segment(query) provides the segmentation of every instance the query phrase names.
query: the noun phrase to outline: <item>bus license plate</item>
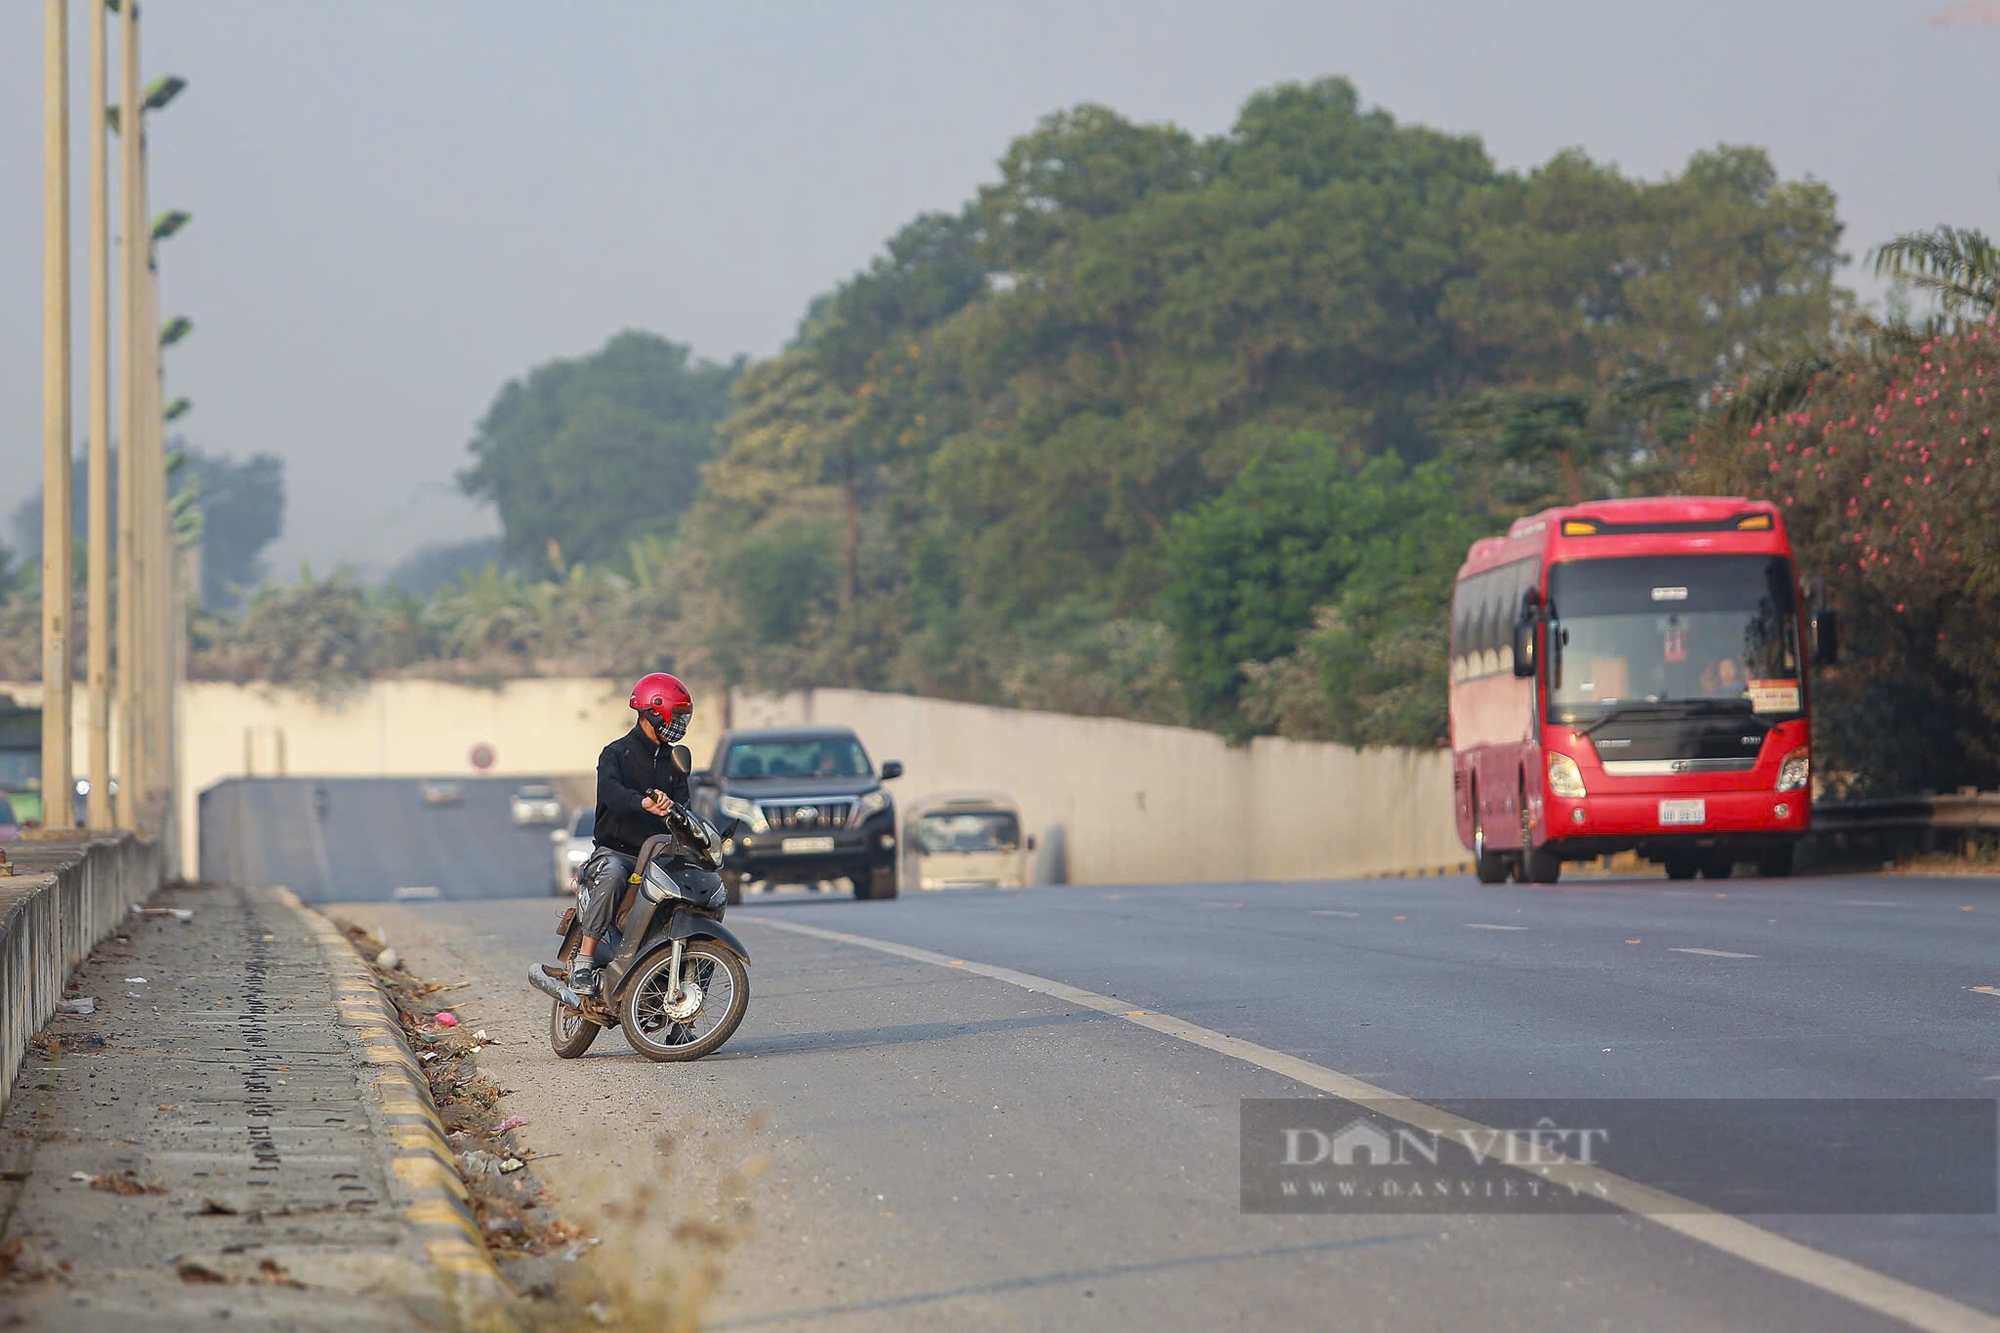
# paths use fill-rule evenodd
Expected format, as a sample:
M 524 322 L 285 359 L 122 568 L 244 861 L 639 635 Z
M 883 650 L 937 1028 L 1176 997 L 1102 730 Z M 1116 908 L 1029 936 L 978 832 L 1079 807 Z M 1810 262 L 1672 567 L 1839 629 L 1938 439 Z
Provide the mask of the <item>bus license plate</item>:
M 831 837 L 808 837 L 786 838 L 781 841 L 781 849 L 784 854 L 815 854 L 830 853 L 835 850 L 835 839 Z
M 1706 823 L 1705 800 L 1701 799 L 1662 800 L 1659 804 L 1659 821 L 1662 826 L 1697 826 Z

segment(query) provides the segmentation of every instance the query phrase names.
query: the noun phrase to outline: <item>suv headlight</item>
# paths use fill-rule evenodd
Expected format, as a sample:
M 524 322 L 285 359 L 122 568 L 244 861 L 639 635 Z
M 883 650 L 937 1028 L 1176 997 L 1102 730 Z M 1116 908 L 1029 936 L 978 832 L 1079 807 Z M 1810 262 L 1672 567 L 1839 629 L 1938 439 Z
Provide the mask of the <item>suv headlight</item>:
M 849 821 L 850 827 L 858 827 L 870 817 L 889 806 L 889 798 L 886 792 L 878 788 L 862 794 L 857 801 Z
M 755 802 L 743 797 L 725 795 L 720 799 L 719 810 L 725 816 L 742 821 L 752 832 L 761 833 L 768 831 L 769 825 L 762 810 Z
M 1810 777 L 1810 756 L 1808 747 L 1802 747 L 1789 752 L 1782 761 L 1774 790 L 1781 792 L 1797 790 L 1806 786 Z
M 1565 754 L 1552 753 L 1547 756 L 1547 767 L 1550 789 L 1555 795 L 1572 798 L 1581 798 L 1587 795 L 1580 770 L 1574 759 Z

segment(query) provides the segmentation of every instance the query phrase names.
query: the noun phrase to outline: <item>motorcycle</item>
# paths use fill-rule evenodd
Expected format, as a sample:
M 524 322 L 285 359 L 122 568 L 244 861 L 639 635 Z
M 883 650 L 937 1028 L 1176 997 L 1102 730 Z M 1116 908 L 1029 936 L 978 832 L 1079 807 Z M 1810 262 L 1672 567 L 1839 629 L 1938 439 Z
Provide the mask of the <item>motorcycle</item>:
M 583 936 L 574 905 L 565 912 L 556 929 L 561 939 L 556 964 L 536 962 L 527 970 L 530 986 L 551 998 L 550 1042 L 556 1055 L 569 1060 L 585 1054 L 603 1028 L 620 1027 L 632 1048 L 655 1062 L 688 1061 L 713 1053 L 733 1035 L 745 1015 L 749 997 L 747 949 L 722 923 L 727 892 L 720 874 L 723 834 L 701 817 L 677 806 L 667 820 L 672 831 L 646 840 L 613 917 L 615 926 L 602 943 L 613 955 L 600 969 L 602 980 L 597 996 L 581 996 L 566 984 Z

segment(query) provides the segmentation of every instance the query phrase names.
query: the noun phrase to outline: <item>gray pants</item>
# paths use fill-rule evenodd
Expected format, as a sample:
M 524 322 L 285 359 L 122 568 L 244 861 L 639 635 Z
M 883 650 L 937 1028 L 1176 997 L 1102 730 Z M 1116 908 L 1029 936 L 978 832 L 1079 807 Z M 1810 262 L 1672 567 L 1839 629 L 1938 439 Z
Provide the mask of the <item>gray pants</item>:
M 595 849 L 578 873 L 578 920 L 586 937 L 601 940 L 611 931 L 616 907 L 636 865 L 636 859 L 600 846 Z

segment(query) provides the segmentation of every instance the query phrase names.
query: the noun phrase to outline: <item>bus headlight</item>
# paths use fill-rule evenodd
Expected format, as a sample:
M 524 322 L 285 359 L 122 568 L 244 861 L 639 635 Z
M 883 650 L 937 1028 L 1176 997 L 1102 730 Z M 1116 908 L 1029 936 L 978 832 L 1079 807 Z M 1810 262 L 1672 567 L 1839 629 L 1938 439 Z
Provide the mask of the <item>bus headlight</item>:
M 1556 795 L 1571 798 L 1581 798 L 1587 794 L 1580 770 L 1574 759 L 1564 754 L 1552 753 L 1547 756 L 1547 767 L 1550 790 Z
M 720 813 L 728 817 L 742 821 L 752 832 L 761 833 L 768 831 L 768 822 L 762 810 L 754 801 L 738 796 L 724 795 L 719 802 Z
M 1806 787 L 1810 777 L 1810 763 L 1809 748 L 1801 747 L 1787 754 L 1782 761 L 1774 790 L 1781 792 L 1796 790 Z

